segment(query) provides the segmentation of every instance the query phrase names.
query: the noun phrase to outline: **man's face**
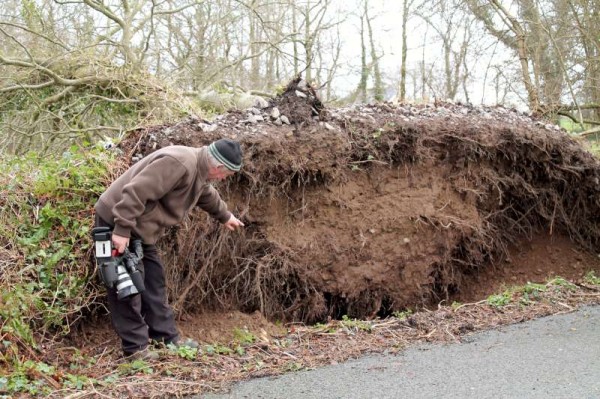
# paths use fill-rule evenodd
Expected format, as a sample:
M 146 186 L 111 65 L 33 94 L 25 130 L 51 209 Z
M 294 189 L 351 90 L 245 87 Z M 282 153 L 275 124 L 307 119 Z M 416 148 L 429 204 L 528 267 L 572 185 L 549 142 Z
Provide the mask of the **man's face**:
M 208 172 L 208 180 L 218 181 L 226 178 L 233 175 L 235 173 L 234 172 L 228 169 L 223 165 L 220 165 L 216 167 L 211 167 Z

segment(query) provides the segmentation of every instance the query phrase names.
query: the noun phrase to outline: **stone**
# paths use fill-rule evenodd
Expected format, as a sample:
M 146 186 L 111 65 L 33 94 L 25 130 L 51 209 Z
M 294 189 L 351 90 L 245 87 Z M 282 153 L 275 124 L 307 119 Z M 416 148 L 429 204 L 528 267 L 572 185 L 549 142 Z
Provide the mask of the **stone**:
M 275 107 L 271 110 L 270 117 L 275 120 L 279 118 L 282 115 L 277 107 Z

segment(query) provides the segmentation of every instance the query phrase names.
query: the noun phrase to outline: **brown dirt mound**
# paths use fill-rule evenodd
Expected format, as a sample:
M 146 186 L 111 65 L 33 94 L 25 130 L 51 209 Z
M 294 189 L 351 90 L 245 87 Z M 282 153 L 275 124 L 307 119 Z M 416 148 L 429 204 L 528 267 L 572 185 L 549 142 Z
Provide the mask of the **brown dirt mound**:
M 598 161 L 559 129 L 513 110 L 450 104 L 412 106 L 384 104 L 325 110 L 313 90 L 296 80 L 264 110 L 252 109 L 220 116 L 212 122 L 192 118 L 173 126 L 160 126 L 141 130 L 120 145 L 130 157 L 139 157 L 169 144 L 201 146 L 223 136 L 240 140 L 245 150 L 243 171 L 234 180 L 218 187 L 234 212 L 241 216 L 247 227 L 240 234 L 224 231 L 199 210 L 181 226 L 173 229 L 161 245 L 167 265 L 171 301 L 181 314 L 197 309 L 235 309 L 247 312 L 259 311 L 269 318 L 311 322 L 344 316 L 367 318 L 399 310 L 434 305 L 442 301 L 471 299 L 478 294 L 476 287 L 500 276 L 514 283 L 553 271 L 578 275 L 590 269 L 600 270 L 598 260 L 592 252 L 599 240 Z M 530 246 L 555 253 L 567 262 L 580 259 L 581 268 L 540 266 L 525 257 L 520 264 L 519 256 Z M 278 114 L 288 116 L 289 125 Z

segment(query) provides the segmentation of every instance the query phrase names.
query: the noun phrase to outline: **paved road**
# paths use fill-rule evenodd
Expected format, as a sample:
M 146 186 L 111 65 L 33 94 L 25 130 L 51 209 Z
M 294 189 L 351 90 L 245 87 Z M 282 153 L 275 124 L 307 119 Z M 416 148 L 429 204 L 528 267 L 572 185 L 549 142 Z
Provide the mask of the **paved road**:
M 229 394 L 201 396 L 206 399 L 231 398 L 274 399 L 385 398 L 478 398 L 528 398 L 537 399 L 600 398 L 600 306 L 583 308 L 573 313 L 548 317 L 477 334 L 464 338 L 462 343 L 446 345 L 423 345 L 410 348 L 397 355 L 372 355 L 333 366 L 275 377 L 257 379 L 235 385 Z

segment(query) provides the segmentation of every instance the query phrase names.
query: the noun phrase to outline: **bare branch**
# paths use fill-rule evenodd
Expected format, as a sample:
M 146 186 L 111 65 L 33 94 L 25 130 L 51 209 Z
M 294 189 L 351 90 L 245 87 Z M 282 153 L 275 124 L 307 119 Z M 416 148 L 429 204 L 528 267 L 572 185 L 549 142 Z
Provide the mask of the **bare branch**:
M 94 0 L 83 0 L 83 3 L 87 5 L 97 11 L 101 13 L 118 24 L 121 28 L 126 29 L 126 25 L 124 21 L 110 10 L 110 9 L 99 2 Z
M 35 61 L 29 62 L 21 60 L 6 58 L 0 54 L 0 64 L 18 66 L 38 70 L 42 73 L 53 79 L 55 83 L 65 86 L 71 86 L 82 85 L 94 82 L 98 83 L 111 81 L 111 79 L 92 76 L 88 76 L 77 79 L 69 79 L 61 77 L 57 73 L 50 69 L 41 65 Z
M 15 42 L 18 46 L 22 48 L 29 58 L 31 60 L 35 59 L 34 58 L 26 47 L 18 40 L 12 35 L 7 32 L 2 28 L 0 28 L 0 32 L 7 36 Z
M 40 89 L 54 85 L 57 83 L 53 80 L 52 80 L 36 85 L 30 85 L 22 84 L 11 86 L 4 88 L 0 88 L 0 93 L 4 93 L 12 91 L 21 90 L 25 89 L 28 90 L 35 90 Z
M 565 111 L 559 111 L 561 110 L 557 111 L 557 114 L 560 115 L 567 117 L 573 121 L 575 123 L 580 125 L 587 124 L 600 125 L 600 121 L 584 119 L 579 119 L 571 114 Z
M 45 108 L 52 104 L 59 102 L 62 99 L 75 89 L 75 86 L 68 86 L 60 92 L 54 95 L 47 98 L 40 104 L 40 108 Z
M 59 46 L 68 51 L 70 51 L 70 48 L 62 43 L 59 42 L 47 36 L 42 33 L 32 30 L 25 26 L 9 22 L 4 21 L 0 21 L 0 25 L 5 25 L 14 27 L 25 31 L 42 38 L 58 46 Z
M 586 137 L 594 134 L 600 133 L 600 126 L 598 126 L 580 133 L 578 135 Z
M 180 12 L 191 7 L 204 3 L 204 1 L 195 1 L 188 4 L 187 4 L 175 9 L 164 10 L 155 12 L 156 15 L 164 15 L 175 14 Z

